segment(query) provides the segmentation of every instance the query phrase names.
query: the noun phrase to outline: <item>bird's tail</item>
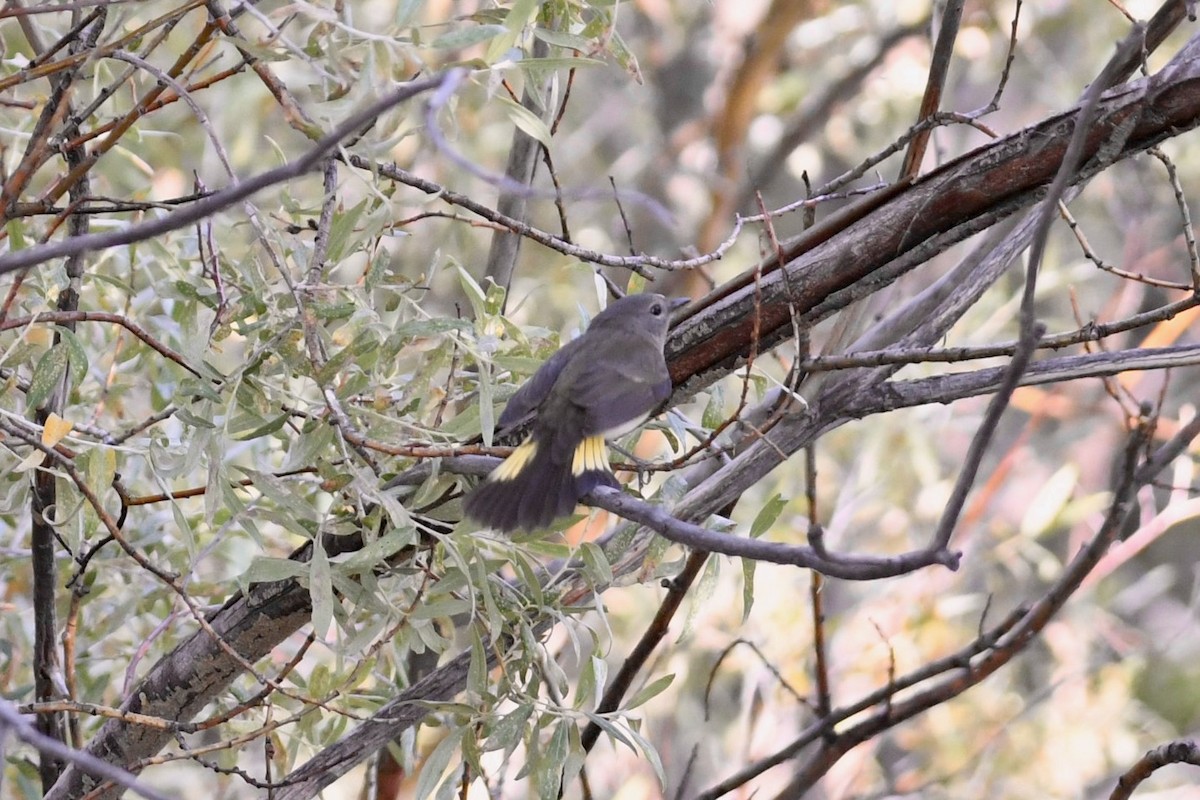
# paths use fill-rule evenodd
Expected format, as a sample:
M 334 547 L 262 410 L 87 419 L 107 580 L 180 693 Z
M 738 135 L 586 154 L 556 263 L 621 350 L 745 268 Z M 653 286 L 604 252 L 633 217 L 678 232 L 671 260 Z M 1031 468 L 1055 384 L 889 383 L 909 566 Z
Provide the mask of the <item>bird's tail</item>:
M 467 497 L 464 507 L 468 516 L 498 531 L 509 532 L 519 529 L 531 530 L 547 526 L 555 519 L 571 514 L 579 499 L 598 485 L 619 486 L 609 466 L 607 447 L 603 436 L 586 437 L 571 450 L 555 447 L 553 442 L 540 440 L 536 434 L 529 437 Z

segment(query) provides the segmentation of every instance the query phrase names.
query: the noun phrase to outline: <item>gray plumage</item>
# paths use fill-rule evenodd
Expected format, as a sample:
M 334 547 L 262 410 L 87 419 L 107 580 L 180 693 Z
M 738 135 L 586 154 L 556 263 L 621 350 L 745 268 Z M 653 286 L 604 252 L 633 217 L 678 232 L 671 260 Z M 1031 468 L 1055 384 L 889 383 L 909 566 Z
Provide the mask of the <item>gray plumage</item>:
M 532 421 L 532 431 L 522 445 L 466 498 L 465 507 L 468 516 L 499 531 L 540 528 L 572 512 L 580 498 L 599 485 L 619 486 L 610 469 L 603 441 L 634 429 L 670 395 L 672 385 L 663 354 L 672 308 L 682 301 L 671 301 L 660 294 L 635 294 L 615 301 L 593 319 L 585 333 L 556 352 L 510 399 L 499 419 L 498 428 L 503 432 Z

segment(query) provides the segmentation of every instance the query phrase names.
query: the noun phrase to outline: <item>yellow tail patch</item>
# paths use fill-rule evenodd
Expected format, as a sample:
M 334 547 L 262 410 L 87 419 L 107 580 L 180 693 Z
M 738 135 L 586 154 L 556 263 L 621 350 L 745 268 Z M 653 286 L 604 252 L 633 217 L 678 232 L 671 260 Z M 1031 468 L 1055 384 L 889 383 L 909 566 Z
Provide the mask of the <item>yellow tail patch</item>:
M 537 444 L 532 438 L 528 438 L 503 462 L 488 476 L 488 480 L 495 481 L 510 481 L 515 479 L 533 459 L 537 452 Z
M 572 464 L 572 475 L 577 476 L 589 471 L 611 471 L 605 439 L 602 435 L 598 435 L 586 438 L 575 448 Z

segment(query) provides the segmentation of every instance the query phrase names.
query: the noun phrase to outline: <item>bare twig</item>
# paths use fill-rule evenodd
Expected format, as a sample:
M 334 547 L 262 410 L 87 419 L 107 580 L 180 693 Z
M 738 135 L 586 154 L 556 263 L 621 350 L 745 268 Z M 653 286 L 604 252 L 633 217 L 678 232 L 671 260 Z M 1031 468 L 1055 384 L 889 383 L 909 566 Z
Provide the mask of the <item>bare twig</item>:
M 930 665 L 911 675 L 890 680 L 885 688 L 851 707 L 835 710 L 830 717 L 816 722 L 785 747 L 745 768 L 698 795 L 698 800 L 714 800 L 768 769 L 795 757 L 808 745 L 825 736 L 823 746 L 798 769 L 780 797 L 800 796 L 851 748 L 959 694 L 978 683 L 1023 652 L 1075 592 L 1119 532 L 1129 512 L 1138 487 L 1148 479 L 1148 469 L 1138 467 L 1137 456 L 1146 441 L 1149 427 L 1142 423 L 1129 438 L 1122 458 L 1119 483 L 1101 529 L 1067 567 L 1060 578 L 1034 603 L 1013 613 L 1000 627 L 979 638 L 953 656 Z M 828 737 L 838 723 L 880 702 L 884 707 Z M 897 691 L 934 678 L 951 669 L 955 672 L 919 691 L 895 700 Z
M 949 0 L 941 9 L 941 22 L 934 46 L 926 85 L 918 115 L 918 123 L 933 118 L 939 108 L 947 77 L 964 5 L 964 0 Z M 900 170 L 899 181 L 913 180 L 918 173 L 927 148 L 932 129 L 926 126 L 911 140 Z
M 1200 748 L 1194 740 L 1177 740 L 1158 747 L 1146 753 L 1141 759 L 1122 775 L 1109 796 L 1109 800 L 1128 800 L 1139 785 L 1159 769 L 1170 764 L 1184 763 L 1200 767 Z
M 1190 270 L 1191 287 L 1194 292 L 1200 293 L 1200 254 L 1197 250 L 1197 245 L 1189 205 L 1183 191 L 1174 162 L 1170 158 L 1160 147 L 1152 147 L 1147 152 L 1161 162 L 1166 170 L 1180 214 L 1182 226 L 1182 234 L 1186 244 Z
M 40 733 L 19 714 L 7 700 L 0 698 L 0 749 L 10 730 L 20 740 L 38 750 L 44 760 L 50 758 L 74 764 L 88 773 L 126 788 L 152 800 L 169 800 L 168 796 L 141 782 L 132 774 L 90 754 L 72 749 L 56 739 Z
M 496 206 L 499 213 L 524 221 L 527 216 L 527 201 L 530 195 L 537 164 L 537 153 L 544 149 L 542 143 L 514 125 L 504 176 Z M 520 250 L 522 237 L 510 229 L 493 232 L 486 262 L 482 274 L 507 290 L 510 286 Z M 526 83 L 520 103 L 529 113 L 536 116 L 544 108 L 547 97 L 546 87 L 538 84 L 533 75 L 526 75 Z M 549 54 L 549 45 L 541 39 L 534 39 L 532 57 L 543 58 Z M 562 211 L 562 191 L 555 180 L 554 192 L 565 232 L 565 215 Z M 431 106 L 428 122 L 431 128 L 436 126 Z M 505 303 L 509 299 L 506 291 Z
M 185 357 L 159 341 L 136 323 L 119 314 L 104 312 L 69 310 L 38 312 L 30 316 L 7 320 L 0 322 L 0 331 L 18 329 L 40 324 L 68 325 L 79 322 L 100 322 L 116 324 L 127 330 L 149 347 L 195 376 L 204 380 L 206 376 L 188 363 Z
M 942 551 L 920 550 L 893 556 L 854 556 L 829 553 L 820 554 L 813 548 L 745 538 L 717 532 L 677 519 L 661 508 L 605 486 L 597 488 L 584 498 L 585 502 L 647 527 L 669 540 L 698 549 L 751 559 L 814 569 L 826 575 L 851 580 L 870 580 L 909 573 L 929 566 L 940 565 L 953 569 L 958 565 L 958 555 Z
M 636 676 L 645 666 L 651 655 L 669 631 L 670 623 L 707 560 L 710 553 L 697 550 L 690 553 L 682 569 L 673 578 L 663 581 L 668 590 L 653 619 L 606 689 L 594 712 L 599 715 L 609 714 L 617 710 Z M 581 745 L 585 752 L 590 752 L 601 732 L 600 725 L 590 721 L 581 734 Z
M 388 109 L 417 95 L 441 86 L 445 76 L 441 75 L 401 85 L 339 125 L 302 156 L 280 167 L 267 171 L 201 199 L 194 204 L 161 217 L 103 233 L 94 233 L 0 255 L 0 275 L 65 256 L 99 250 L 145 240 L 188 226 L 264 189 L 310 172 L 346 137 L 355 133 L 364 125 Z

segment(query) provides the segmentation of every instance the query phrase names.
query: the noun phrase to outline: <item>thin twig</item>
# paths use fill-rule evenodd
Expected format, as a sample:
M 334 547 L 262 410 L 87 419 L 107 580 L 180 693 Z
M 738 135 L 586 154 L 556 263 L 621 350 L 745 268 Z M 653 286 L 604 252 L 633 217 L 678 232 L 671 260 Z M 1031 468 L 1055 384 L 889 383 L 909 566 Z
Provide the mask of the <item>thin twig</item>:
M 74 764 L 87 773 L 134 791 L 151 800 L 172 800 L 168 796 L 138 780 L 135 775 L 85 752 L 74 750 L 57 740 L 40 733 L 19 714 L 7 700 L 0 698 L 0 744 L 10 730 L 22 741 L 34 748 L 41 754 Z
M 670 623 L 707 560 L 710 553 L 695 549 L 689 555 L 682 569 L 673 578 L 663 581 L 668 590 L 652 620 L 633 649 L 626 658 L 617 674 L 609 684 L 594 713 L 598 715 L 610 714 L 618 710 L 634 679 L 643 668 L 656 648 L 669 632 Z M 601 727 L 593 721 L 588 724 L 581 735 L 581 745 L 585 753 L 590 752 L 601 734 Z
M 264 189 L 310 172 L 346 137 L 352 135 L 386 110 L 419 94 L 441 86 L 445 75 L 438 76 L 403 84 L 349 118 L 324 137 L 305 154 L 277 168 L 267 171 L 199 200 L 194 204 L 157 218 L 118 229 L 63 240 L 0 255 L 0 275 L 58 258 L 142 241 L 188 226 Z
M 961 20 L 965 0 L 948 0 L 941 9 L 942 19 L 934 46 L 926 85 L 918 115 L 918 123 L 933 117 L 939 108 Z M 901 166 L 899 180 L 904 181 L 912 180 L 918 175 L 933 128 L 925 128 L 912 139 Z

